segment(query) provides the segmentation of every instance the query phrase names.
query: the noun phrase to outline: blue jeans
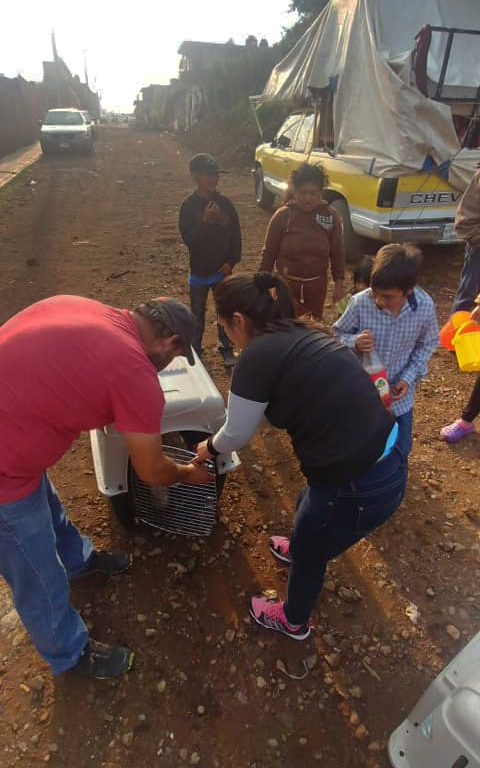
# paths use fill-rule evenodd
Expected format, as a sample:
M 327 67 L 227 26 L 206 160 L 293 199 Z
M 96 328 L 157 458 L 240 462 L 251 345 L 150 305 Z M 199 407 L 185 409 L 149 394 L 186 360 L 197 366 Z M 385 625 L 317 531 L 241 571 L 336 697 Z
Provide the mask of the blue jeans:
M 464 262 L 460 278 L 460 282 L 452 305 L 451 314 L 459 310 L 471 311 L 474 307 L 474 301 L 480 290 L 480 246 L 476 246 L 466 243 Z
M 331 488 L 310 481 L 300 494 L 290 544 L 290 554 L 292 558 L 289 574 L 287 600 L 284 607 L 288 621 L 293 624 L 302 624 L 307 622 L 316 600 L 322 588 L 327 562 L 342 553 L 392 516 L 402 501 L 406 485 L 407 471 L 406 459 L 397 444 L 388 456 L 377 463 L 363 476 L 343 487 Z
M 69 577 L 76 576 L 88 567 L 88 562 L 95 551 L 91 540 L 81 535 L 67 517 L 60 499 L 48 477 L 44 474 L 37 490 L 28 496 L 13 502 L 0 504 L 0 573 L 10 586 L 15 606 L 38 651 L 50 665 L 54 673 L 62 672 L 74 666 L 88 641 L 88 631 L 79 614 L 69 603 Z
M 206 307 L 209 291 L 214 289 L 218 283 L 210 285 L 190 285 L 190 299 L 191 309 L 195 319 L 195 323 L 194 336 L 192 345 L 197 353 L 201 355 L 202 349 L 202 341 L 205 324 L 205 317 Z M 226 333 L 221 325 L 217 324 L 218 337 L 221 350 L 228 350 L 232 349 L 232 344 Z
M 412 448 L 412 439 L 413 417 L 413 409 L 410 409 L 408 412 L 396 417 L 399 429 L 397 444 L 406 459 L 407 458 Z

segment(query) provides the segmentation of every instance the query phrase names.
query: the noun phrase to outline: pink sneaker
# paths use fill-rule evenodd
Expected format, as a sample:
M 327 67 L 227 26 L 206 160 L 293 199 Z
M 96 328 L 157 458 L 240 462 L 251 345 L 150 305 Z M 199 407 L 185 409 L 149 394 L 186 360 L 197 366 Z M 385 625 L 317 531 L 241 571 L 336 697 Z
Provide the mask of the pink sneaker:
M 476 431 L 473 423 L 467 422 L 461 419 L 459 419 L 444 427 L 440 431 L 440 435 L 442 439 L 449 443 L 454 443 L 458 441 L 466 435 Z
M 288 621 L 285 614 L 283 601 L 272 601 L 262 596 L 251 598 L 249 609 L 250 614 L 256 622 L 265 628 L 279 631 L 294 639 L 301 640 L 306 639 L 310 633 L 310 628 L 309 624 L 292 625 Z
M 283 562 L 291 563 L 292 561 L 289 551 L 290 542 L 288 538 L 283 536 L 272 536 L 269 540 L 269 547 L 272 553 L 275 557 Z

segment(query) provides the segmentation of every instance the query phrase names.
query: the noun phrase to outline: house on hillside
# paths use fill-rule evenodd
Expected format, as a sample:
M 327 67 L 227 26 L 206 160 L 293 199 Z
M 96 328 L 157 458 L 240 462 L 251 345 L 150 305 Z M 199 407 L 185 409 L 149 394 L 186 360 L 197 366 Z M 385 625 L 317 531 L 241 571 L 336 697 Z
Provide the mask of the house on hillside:
M 232 41 L 219 43 L 183 40 L 177 52 L 181 57 L 177 79 L 171 80 L 169 85 L 150 85 L 142 88 L 135 102 L 135 114 L 138 126 L 145 128 L 166 128 L 179 132 L 188 130 L 205 115 L 212 101 L 212 70 L 221 72 L 231 66 L 240 63 L 255 69 L 258 63 L 268 50 L 268 42 L 263 38 L 259 44 L 254 36 L 250 34 L 244 45 L 237 45 Z
M 178 50 L 178 54 L 182 57 L 179 66 L 179 80 L 201 85 L 202 76 L 204 73 L 219 65 L 225 65 L 234 62 L 241 62 L 249 53 L 249 48 L 245 46 L 240 46 L 230 42 L 224 43 L 215 43 L 195 41 L 183 41 Z
M 205 115 L 209 107 L 221 105 L 228 108 L 228 100 L 232 93 L 239 88 L 238 77 L 252 77 L 252 72 L 262 71 L 266 68 L 269 74 L 271 67 L 268 42 L 264 37 L 259 44 L 255 35 L 248 35 L 244 45 L 236 45 L 231 39 L 225 43 L 216 43 L 196 41 L 182 41 L 177 53 L 181 56 L 179 67 L 179 84 L 174 98 L 173 119 L 180 130 L 189 128 Z M 218 81 L 214 88 L 212 84 L 212 70 L 218 73 Z M 229 72 L 226 79 L 224 72 Z M 261 78 L 262 86 L 265 79 Z

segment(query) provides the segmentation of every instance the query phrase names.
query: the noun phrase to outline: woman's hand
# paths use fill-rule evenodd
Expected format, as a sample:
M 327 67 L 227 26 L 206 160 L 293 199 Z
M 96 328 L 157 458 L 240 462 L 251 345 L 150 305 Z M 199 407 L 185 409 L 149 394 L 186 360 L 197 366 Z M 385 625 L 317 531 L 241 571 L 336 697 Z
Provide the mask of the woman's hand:
M 197 445 L 196 450 L 196 456 L 194 460 L 195 464 L 200 464 L 209 459 L 213 458 L 208 450 L 207 445 L 207 439 Z
M 344 280 L 335 281 L 332 298 L 332 303 L 335 304 L 342 299 L 345 295 L 347 291 L 344 287 Z
M 215 473 L 209 470 L 207 466 L 204 463 L 198 462 L 195 458 L 191 463 L 182 467 L 182 472 L 185 476 L 181 481 L 190 484 L 205 484 L 211 482 L 215 479 Z

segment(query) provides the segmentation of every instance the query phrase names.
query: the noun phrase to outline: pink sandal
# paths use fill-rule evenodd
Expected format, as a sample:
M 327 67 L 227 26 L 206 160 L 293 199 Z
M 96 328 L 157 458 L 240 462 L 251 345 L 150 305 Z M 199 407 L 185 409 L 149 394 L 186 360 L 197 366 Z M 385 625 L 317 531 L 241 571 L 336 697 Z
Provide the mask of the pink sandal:
M 442 439 L 449 443 L 456 443 L 466 435 L 476 431 L 474 424 L 465 421 L 461 419 L 459 419 L 444 427 L 440 431 L 440 435 Z

